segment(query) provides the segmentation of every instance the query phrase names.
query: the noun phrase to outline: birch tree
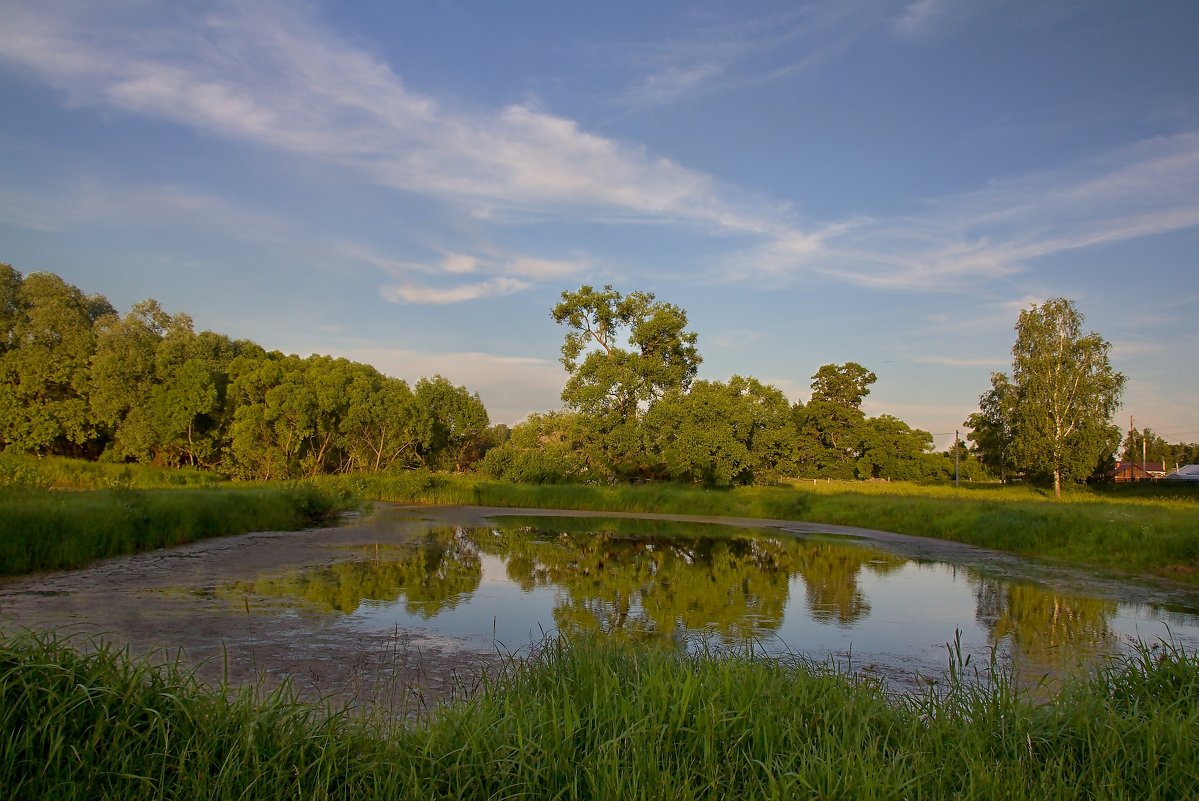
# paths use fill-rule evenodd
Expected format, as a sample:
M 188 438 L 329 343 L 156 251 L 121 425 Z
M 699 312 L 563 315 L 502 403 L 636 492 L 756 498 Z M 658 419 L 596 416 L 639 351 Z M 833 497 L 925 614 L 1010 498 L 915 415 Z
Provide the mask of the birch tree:
M 1110 344 L 1095 332 L 1082 334 L 1084 318 L 1071 300 L 1056 298 L 1022 311 L 1015 327 L 1016 341 L 1013 350 L 1012 384 L 1017 388 L 1012 447 L 1014 459 L 1026 472 L 1051 476 L 1055 495 L 1060 498 L 1063 475 L 1085 479 L 1105 457 L 1110 457 L 1119 441 L 1119 431 L 1109 423 L 1123 393 L 1126 377 L 1112 369 L 1109 358 Z

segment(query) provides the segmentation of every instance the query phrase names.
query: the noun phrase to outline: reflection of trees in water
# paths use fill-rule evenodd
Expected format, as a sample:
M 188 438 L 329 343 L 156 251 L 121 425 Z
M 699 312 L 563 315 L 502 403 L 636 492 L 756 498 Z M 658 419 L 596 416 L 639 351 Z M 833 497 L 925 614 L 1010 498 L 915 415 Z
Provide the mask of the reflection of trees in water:
M 479 554 L 462 529 L 435 529 L 413 546 L 363 549 L 372 560 L 337 563 L 234 584 L 230 589 L 237 594 L 248 591 L 264 596 L 302 600 L 330 611 L 352 613 L 363 601 L 392 602 L 404 598 L 406 612 L 428 619 L 477 589 L 481 581 L 482 571 Z
M 877 574 L 882 575 L 896 570 L 907 562 L 902 558 L 865 548 L 830 544 L 808 543 L 795 567 L 804 582 L 807 594 L 807 604 L 814 619 L 823 622 L 835 622 L 844 626 L 850 625 L 868 614 L 871 606 L 858 585 L 858 576 L 864 565 Z
M 731 639 L 759 638 L 779 628 L 788 599 L 790 576 L 800 574 L 808 585 L 808 598 L 818 619 L 849 623 L 870 609 L 856 583 L 862 564 L 900 565 L 902 560 L 862 548 L 767 536 L 679 538 L 568 532 L 546 539 L 546 533 L 524 527 L 492 530 L 476 539 L 482 551 L 506 558 L 509 578 L 526 590 L 539 586 L 560 587 L 567 595 L 554 609 L 555 623 L 563 632 L 601 631 L 625 637 L 672 636 L 679 630 L 709 630 Z
M 976 599 L 976 619 L 987 628 L 991 642 L 997 644 L 1006 639 L 1009 645 L 1014 666 L 1027 675 L 1056 674 L 1111 650 L 1116 638 L 1108 623 L 1117 610 L 1116 601 L 1067 595 L 1027 584 L 1013 584 L 1000 580 L 977 577 L 971 581 Z
M 849 625 L 869 612 L 870 606 L 857 583 L 862 568 L 884 574 L 904 564 L 902 559 L 865 548 L 763 535 L 681 536 L 677 525 L 650 536 L 619 531 L 552 533 L 528 526 L 486 529 L 436 529 L 412 545 L 362 549 L 367 559 L 289 572 L 231 585 L 224 594 L 248 593 L 308 602 L 328 611 L 351 613 L 364 601 L 389 603 L 402 600 L 408 613 L 429 619 L 475 591 L 482 580 L 481 552 L 505 559 L 508 578 L 524 591 L 549 586 L 561 590 L 553 612 L 556 627 L 567 633 L 599 631 L 626 638 L 671 638 L 681 631 L 711 631 L 732 640 L 762 638 L 779 628 L 789 597 L 789 581 L 796 574 L 804 580 L 810 612 L 817 621 Z

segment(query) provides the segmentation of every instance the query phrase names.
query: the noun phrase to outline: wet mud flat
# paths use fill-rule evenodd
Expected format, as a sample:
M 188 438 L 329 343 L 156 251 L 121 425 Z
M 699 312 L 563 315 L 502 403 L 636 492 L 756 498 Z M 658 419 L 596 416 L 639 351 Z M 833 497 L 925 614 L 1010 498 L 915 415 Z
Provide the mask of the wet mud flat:
M 367 632 L 300 604 L 222 592 L 220 588 L 273 571 L 330 565 L 331 561 L 360 559 L 373 546 L 402 545 L 429 525 L 417 512 L 347 520 L 337 527 L 290 532 L 265 532 L 211 539 L 179 547 L 103 560 L 84 569 L 51 572 L 0 580 L 0 632 L 9 635 L 23 631 L 54 632 L 86 651 L 96 639 L 160 661 L 183 660 L 207 684 L 256 685 L 267 691 L 287 680 L 303 698 L 353 706 L 379 705 L 411 715 L 475 691 L 485 673 L 494 673 L 509 659 L 498 651 L 426 631 Z

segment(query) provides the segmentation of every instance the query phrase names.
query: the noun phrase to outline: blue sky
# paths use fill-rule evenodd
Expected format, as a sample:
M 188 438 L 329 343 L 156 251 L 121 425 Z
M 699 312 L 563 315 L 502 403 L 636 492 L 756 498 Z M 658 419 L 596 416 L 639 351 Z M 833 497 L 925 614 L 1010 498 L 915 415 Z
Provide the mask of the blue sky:
M 1011 0 L 654 3 L 312 2 L 200 2 L 0 0 L 0 259 L 22 271 L 51 270 L 122 309 L 148 296 L 212 329 L 289 352 L 343 354 L 409 380 L 438 372 L 480 393 L 498 423 L 557 406 L 565 374 L 557 360 L 562 334 L 548 314 L 561 292 L 588 283 L 651 291 L 687 310 L 704 359 L 703 378 L 754 375 L 805 401 L 811 376 L 821 364 L 856 360 L 878 373 L 866 411 L 892 414 L 936 434 L 939 447 L 974 409 L 994 370 L 1007 369 L 1018 310 L 1056 295 L 1074 298 L 1092 328 L 1113 342 L 1113 363 L 1130 378 L 1120 425 L 1131 415 L 1173 440 L 1199 440 L 1199 279 L 1199 3 Z

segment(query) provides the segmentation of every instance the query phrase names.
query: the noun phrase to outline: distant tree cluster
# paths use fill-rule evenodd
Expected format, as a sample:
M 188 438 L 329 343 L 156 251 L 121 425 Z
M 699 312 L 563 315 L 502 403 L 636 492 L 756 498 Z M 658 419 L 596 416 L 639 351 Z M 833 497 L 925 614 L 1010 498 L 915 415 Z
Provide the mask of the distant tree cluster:
M 494 436 L 480 398 L 438 376 L 418 381 L 414 387 L 358 362 L 321 356 L 299 358 L 208 331 L 195 333 L 190 316 L 165 312 L 155 300 L 143 301 L 122 317 L 102 295 L 87 295 L 52 273 L 22 274 L 0 263 L 0 448 L 21 452 L 219 469 L 237 477 L 267 480 L 341 472 L 424 466 L 436 469 L 465 469 L 480 458 Z
M 813 377 L 810 403 L 790 403 L 781 390 L 752 378 L 735 375 L 726 382 L 696 380 L 700 356 L 684 310 L 640 291 L 624 295 L 607 285 L 600 290 L 587 286 L 564 294 L 551 316 L 566 328 L 561 360 L 569 375 L 562 394 L 565 410 L 535 415 L 513 428 L 508 442 L 490 451 L 479 465 L 490 476 L 517 481 L 551 482 L 673 479 L 718 487 L 772 481 L 784 476 L 908 480 L 953 478 L 953 454 L 933 452 L 932 435 L 890 416 L 867 418 L 859 406 L 877 377 L 859 364 L 825 365 Z M 981 466 L 964 451 L 959 454 L 964 477 L 983 477 Z
M 1169 469 L 1184 465 L 1199 463 L 1199 443 L 1189 443 L 1183 442 L 1171 443 L 1150 428 L 1146 427 L 1142 429 L 1131 428 L 1124 439 L 1121 451 L 1122 457 L 1125 461 L 1159 463 Z

